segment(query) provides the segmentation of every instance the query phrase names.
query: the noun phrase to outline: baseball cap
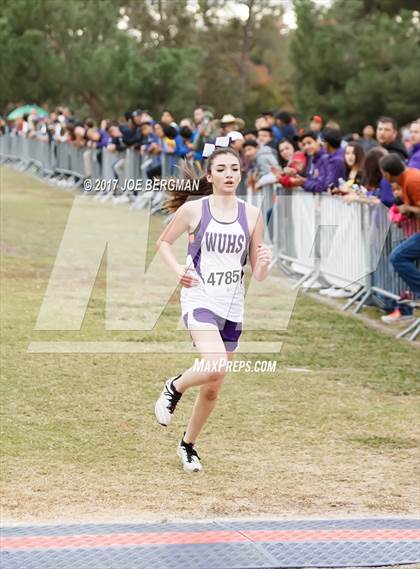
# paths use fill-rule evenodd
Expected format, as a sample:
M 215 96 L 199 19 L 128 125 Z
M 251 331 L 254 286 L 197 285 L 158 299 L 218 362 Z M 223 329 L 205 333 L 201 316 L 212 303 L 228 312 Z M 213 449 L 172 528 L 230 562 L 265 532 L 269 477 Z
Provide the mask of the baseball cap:
M 311 117 L 311 121 L 318 122 L 316 123 L 323 124 L 324 122 L 323 118 L 319 115 L 314 115 Z

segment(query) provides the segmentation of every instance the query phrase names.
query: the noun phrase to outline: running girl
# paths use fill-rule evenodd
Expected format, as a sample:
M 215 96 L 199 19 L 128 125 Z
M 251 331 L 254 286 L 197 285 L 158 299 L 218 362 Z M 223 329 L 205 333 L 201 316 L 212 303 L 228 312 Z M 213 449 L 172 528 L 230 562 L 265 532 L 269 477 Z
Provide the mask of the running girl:
M 162 426 L 168 426 L 179 401 L 185 391 L 193 387 L 200 387 L 186 431 L 176 450 L 184 469 L 190 472 L 203 470 L 194 445 L 199 434 L 214 408 L 225 375 L 224 362 L 232 360 L 242 328 L 244 299 L 243 268 L 249 255 L 253 277 L 260 281 L 266 279 L 272 251 L 263 243 L 263 220 L 259 209 L 236 197 L 235 192 L 241 179 L 240 160 L 238 153 L 230 147 L 214 150 L 208 159 L 207 172 L 200 180 L 200 194 L 205 196 L 195 200 L 186 202 L 187 194 L 175 196 L 172 208 L 176 213 L 170 224 L 164 230 L 157 243 L 160 254 L 169 266 L 178 276 L 183 287 L 181 291 L 181 304 L 183 321 L 204 361 L 204 371 L 195 371 L 193 367 L 167 380 L 155 406 L 156 419 Z M 187 265 L 180 265 L 173 254 L 172 245 L 186 231 L 189 239 Z

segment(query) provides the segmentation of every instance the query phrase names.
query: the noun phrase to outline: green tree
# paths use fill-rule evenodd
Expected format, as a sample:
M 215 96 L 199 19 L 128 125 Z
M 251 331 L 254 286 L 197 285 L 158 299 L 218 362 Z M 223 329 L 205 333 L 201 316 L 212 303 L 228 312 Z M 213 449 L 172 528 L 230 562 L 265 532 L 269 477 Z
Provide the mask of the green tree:
M 309 0 L 295 0 L 298 29 L 294 32 L 291 44 L 291 59 L 294 67 L 293 78 L 295 99 L 298 110 L 304 119 L 316 112 L 338 121 L 345 130 L 355 130 L 372 121 L 382 114 L 394 116 L 402 124 L 417 116 L 420 97 L 420 83 L 418 79 L 418 63 L 420 59 L 420 35 L 418 21 L 411 11 L 402 10 L 396 15 L 377 11 L 366 13 L 366 3 L 361 0 L 336 1 L 329 9 L 321 9 Z
M 0 107 L 4 107 L 9 101 L 22 101 L 57 104 L 69 103 L 77 110 L 93 114 L 97 118 L 115 115 L 141 102 L 153 110 L 157 109 L 165 96 L 165 104 L 181 111 L 181 100 L 190 105 L 194 98 L 195 82 L 199 67 L 199 54 L 195 48 L 174 48 L 169 52 L 163 48 L 145 47 L 130 34 L 118 28 L 120 17 L 120 2 L 115 0 L 73 0 L 66 2 L 58 0 L 2 0 L 2 14 L 0 20 L 0 40 L 2 44 L 0 70 L 5 88 L 0 91 Z
M 283 9 L 281 0 L 105 0 L 0 0 L 0 71 L 2 79 L 0 94 L 0 109 L 5 110 L 11 103 L 34 102 L 44 105 L 69 104 L 80 117 L 90 113 L 97 118 L 117 116 L 127 109 L 142 106 L 157 114 L 167 106 L 179 117 L 190 113 L 195 104 L 206 104 L 213 108 L 218 117 L 229 111 L 251 121 L 259 110 L 290 104 L 290 67 L 287 61 L 288 42 L 282 22 Z

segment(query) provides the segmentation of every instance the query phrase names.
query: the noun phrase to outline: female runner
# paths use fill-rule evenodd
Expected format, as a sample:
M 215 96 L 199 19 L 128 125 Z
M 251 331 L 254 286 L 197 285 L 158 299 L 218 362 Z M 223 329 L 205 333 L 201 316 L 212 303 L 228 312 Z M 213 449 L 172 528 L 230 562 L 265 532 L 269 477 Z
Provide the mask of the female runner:
M 208 159 L 207 172 L 200 180 L 199 195 L 206 195 L 200 199 L 185 201 L 189 194 L 176 197 L 172 208 L 177 213 L 157 241 L 158 250 L 171 269 L 177 274 L 182 285 L 181 302 L 183 321 L 202 357 L 205 371 L 197 371 L 192 367 L 180 374 L 168 379 L 155 405 L 155 417 L 162 426 L 168 426 L 179 401 L 185 391 L 193 387 L 200 387 L 184 437 L 176 449 L 185 470 L 191 472 L 203 470 L 194 445 L 200 432 L 214 408 L 225 374 L 226 360 L 231 361 L 242 329 L 244 297 L 243 268 L 249 254 L 253 277 L 260 282 L 267 277 L 269 264 L 272 256 L 269 248 L 263 244 L 263 220 L 259 209 L 236 197 L 235 192 L 241 179 L 240 160 L 238 153 L 231 148 L 222 148 L 214 151 Z M 187 265 L 180 265 L 173 254 L 172 245 L 186 231 L 189 239 Z

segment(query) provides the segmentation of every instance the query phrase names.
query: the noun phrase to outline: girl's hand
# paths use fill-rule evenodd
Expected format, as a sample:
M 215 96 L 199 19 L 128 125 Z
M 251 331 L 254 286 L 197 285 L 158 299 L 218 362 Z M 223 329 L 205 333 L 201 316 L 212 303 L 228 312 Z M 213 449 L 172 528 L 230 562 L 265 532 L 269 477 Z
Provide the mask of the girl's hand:
M 261 266 L 265 266 L 270 264 L 272 259 L 272 252 L 270 248 L 266 245 L 262 244 L 258 246 L 257 255 L 257 261 Z
M 306 180 L 306 178 L 305 178 L 300 175 L 295 175 L 294 178 L 298 184 L 303 186 Z
M 358 195 L 353 192 L 350 193 L 342 196 L 343 201 L 348 205 L 357 201 L 358 201 Z
M 411 209 L 409 205 L 405 204 L 400 204 L 402 205 L 397 206 L 400 213 L 405 215 L 411 212 Z
M 286 175 L 293 176 L 297 174 L 297 172 L 295 168 L 290 167 L 286 167 L 283 169 L 283 173 Z
M 198 286 L 200 281 L 199 280 L 196 272 L 194 268 L 190 266 L 186 265 L 179 265 L 177 272 L 178 279 L 183 287 L 189 288 L 194 286 Z

